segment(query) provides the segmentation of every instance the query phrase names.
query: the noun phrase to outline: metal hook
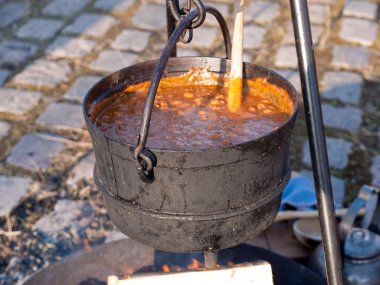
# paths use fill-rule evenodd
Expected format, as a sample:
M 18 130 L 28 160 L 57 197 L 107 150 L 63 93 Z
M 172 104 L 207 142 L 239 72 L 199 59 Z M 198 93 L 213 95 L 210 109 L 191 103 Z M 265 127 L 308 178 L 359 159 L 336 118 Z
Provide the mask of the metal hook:
M 141 153 L 138 154 L 137 161 L 137 167 L 138 173 L 140 177 L 143 181 L 147 183 L 151 183 L 154 182 L 155 178 L 154 173 L 154 168 L 157 164 L 157 159 L 153 152 L 146 148 L 144 148 Z
M 190 43 L 193 37 L 193 30 L 194 29 L 190 28 L 186 30 L 181 34 L 180 39 L 180 41 L 185 44 L 186 44 Z M 188 36 L 186 39 L 185 37 L 187 33 L 188 30 Z

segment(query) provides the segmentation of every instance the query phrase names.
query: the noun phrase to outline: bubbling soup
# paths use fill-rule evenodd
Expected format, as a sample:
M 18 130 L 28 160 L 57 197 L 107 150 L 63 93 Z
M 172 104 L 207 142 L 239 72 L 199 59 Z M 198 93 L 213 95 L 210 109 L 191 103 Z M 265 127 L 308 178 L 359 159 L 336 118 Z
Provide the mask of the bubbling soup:
M 233 113 L 229 112 L 227 104 L 227 96 L 229 79 L 227 75 L 210 72 L 206 69 L 191 69 L 188 73 L 172 77 L 162 78 L 157 91 L 148 136 L 147 147 L 169 150 L 194 150 L 218 148 L 235 145 L 254 140 L 267 134 L 278 128 L 281 124 L 288 120 L 294 109 L 294 104 L 287 92 L 282 88 L 268 82 L 266 78 L 244 79 L 243 96 L 242 106 L 238 112 Z M 92 121 L 100 130 L 110 137 L 136 146 L 145 102 L 150 81 L 127 86 L 122 92 L 113 95 L 92 107 L 89 114 Z

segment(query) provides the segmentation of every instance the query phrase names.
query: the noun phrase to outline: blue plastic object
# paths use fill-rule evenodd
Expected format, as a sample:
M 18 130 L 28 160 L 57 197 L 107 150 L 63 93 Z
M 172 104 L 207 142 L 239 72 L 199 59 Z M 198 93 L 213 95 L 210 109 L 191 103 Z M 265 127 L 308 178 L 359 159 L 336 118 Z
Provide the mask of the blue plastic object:
M 316 196 L 312 182 L 308 178 L 301 176 L 291 178 L 288 184 L 284 190 L 281 203 L 281 209 L 285 209 L 287 205 L 299 210 L 310 210 L 315 209 L 316 205 Z

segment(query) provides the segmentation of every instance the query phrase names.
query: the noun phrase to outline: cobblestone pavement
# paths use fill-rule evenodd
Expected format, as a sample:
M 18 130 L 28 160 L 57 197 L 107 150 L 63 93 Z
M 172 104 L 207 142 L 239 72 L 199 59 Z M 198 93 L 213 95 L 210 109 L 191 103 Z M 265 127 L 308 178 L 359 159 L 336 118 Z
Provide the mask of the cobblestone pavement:
M 102 0 L 0 0 L 0 246 L 0 284 L 12 284 L 44 266 L 77 249 L 89 249 L 92 245 L 114 239 L 117 234 L 108 218 L 99 194 L 92 182 L 92 170 L 94 159 L 88 134 L 85 130 L 81 109 L 81 102 L 87 90 L 102 76 L 131 64 L 157 58 L 165 43 L 166 35 L 165 1 Z M 345 192 L 346 202 L 352 198 L 362 183 L 380 184 L 380 99 L 380 46 L 378 1 L 346 0 L 309 0 L 309 6 L 323 109 L 334 189 L 340 195 Z M 300 88 L 289 6 L 286 0 L 254 0 L 246 7 L 244 53 L 245 60 L 275 69 Z M 221 34 L 214 19 L 207 19 L 206 24 L 194 31 L 194 39 L 189 46 L 180 45 L 178 55 L 201 55 L 224 56 Z M 290 150 L 293 169 L 310 173 L 311 166 L 307 143 L 304 116 L 301 109 Z M 231 24 L 232 0 L 203 1 L 218 8 Z

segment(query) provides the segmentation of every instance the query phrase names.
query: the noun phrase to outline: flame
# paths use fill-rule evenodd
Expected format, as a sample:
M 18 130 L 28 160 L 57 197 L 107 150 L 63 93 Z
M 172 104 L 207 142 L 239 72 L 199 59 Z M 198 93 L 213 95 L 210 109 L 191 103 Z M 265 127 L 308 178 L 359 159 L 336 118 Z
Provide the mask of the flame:
M 187 264 L 187 269 L 191 270 L 198 269 L 201 265 L 201 263 L 197 260 L 193 258 L 191 263 L 188 266 Z
M 170 272 L 170 268 L 169 265 L 165 264 L 162 266 L 162 271 L 165 272 Z
M 124 276 L 125 278 L 129 278 L 129 275 L 133 274 L 135 271 L 133 267 L 130 267 L 126 266 L 124 270 L 125 274 Z
M 200 268 L 203 267 L 203 263 L 199 262 L 197 259 L 193 258 L 192 257 L 191 263 L 187 265 L 187 269 L 190 270 L 195 270 Z M 179 272 L 180 271 L 184 271 L 185 269 L 177 265 L 171 266 L 169 268 L 169 265 L 165 264 L 162 267 L 162 271 L 165 272 L 171 272 L 175 271 Z M 227 261 L 227 266 L 232 266 L 236 265 L 231 261 Z M 219 264 L 216 265 L 217 269 L 223 267 Z

